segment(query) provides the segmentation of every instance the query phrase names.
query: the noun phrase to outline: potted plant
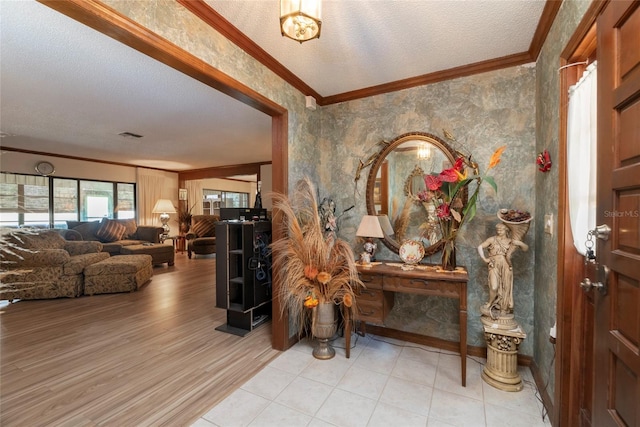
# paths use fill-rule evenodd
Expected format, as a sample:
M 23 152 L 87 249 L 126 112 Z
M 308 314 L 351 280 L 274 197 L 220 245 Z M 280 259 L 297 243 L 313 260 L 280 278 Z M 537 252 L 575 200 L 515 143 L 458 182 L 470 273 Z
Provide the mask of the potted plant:
M 178 210 L 178 218 L 180 234 L 185 235 L 189 231 L 191 224 L 192 214 L 192 210 L 195 205 L 191 206 L 191 208 L 187 207 L 186 203 L 180 206 Z
M 336 352 L 326 343 L 335 331 L 335 311 L 337 306 L 349 312 L 352 318 L 355 311 L 355 295 L 359 287 L 364 286 L 359 278 L 355 260 L 351 246 L 345 241 L 325 232 L 319 212 L 315 187 L 306 176 L 297 184 L 289 198 L 281 194 L 273 194 L 274 209 L 279 210 L 284 226 L 284 237 L 271 245 L 273 252 L 272 258 L 273 274 L 280 285 L 275 296 L 280 299 L 283 312 L 287 309 L 299 334 L 310 331 L 311 335 L 319 340 L 319 344 L 314 350 L 314 357 L 321 359 L 330 359 Z

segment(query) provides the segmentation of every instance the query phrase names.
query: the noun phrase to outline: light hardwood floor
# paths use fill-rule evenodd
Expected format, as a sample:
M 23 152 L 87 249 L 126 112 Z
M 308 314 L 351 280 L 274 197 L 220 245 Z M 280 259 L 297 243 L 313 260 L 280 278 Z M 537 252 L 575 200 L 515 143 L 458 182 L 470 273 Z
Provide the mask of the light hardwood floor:
M 215 258 L 187 259 L 186 254 L 176 254 L 175 267 L 155 267 L 152 281 L 136 292 L 66 299 L 16 302 L 0 309 L 1 344 L 0 426 L 87 426 L 91 425 L 134 426 L 188 426 L 250 378 L 281 352 L 271 349 L 271 322 L 263 325 L 243 338 L 214 330 L 225 321 L 226 312 L 215 307 Z

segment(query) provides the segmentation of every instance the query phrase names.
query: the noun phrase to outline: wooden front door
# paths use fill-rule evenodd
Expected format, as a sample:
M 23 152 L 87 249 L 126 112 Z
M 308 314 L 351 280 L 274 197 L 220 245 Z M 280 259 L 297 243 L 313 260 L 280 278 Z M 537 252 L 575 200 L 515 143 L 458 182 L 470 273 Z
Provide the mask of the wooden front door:
M 611 426 L 640 426 L 640 1 L 617 0 L 609 2 L 597 21 L 598 35 L 598 170 L 597 224 L 607 224 L 612 229 L 608 240 L 598 240 L 598 262 L 610 269 L 608 280 L 601 279 L 607 286 L 607 293 L 595 291 L 595 368 L 593 425 L 598 427 Z

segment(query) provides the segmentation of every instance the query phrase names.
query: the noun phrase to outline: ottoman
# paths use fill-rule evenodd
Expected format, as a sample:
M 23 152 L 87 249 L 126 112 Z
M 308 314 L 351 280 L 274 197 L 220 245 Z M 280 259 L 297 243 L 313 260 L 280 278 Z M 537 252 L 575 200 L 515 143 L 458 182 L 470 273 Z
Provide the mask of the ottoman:
M 84 267 L 84 294 L 87 295 L 122 292 L 132 292 L 137 290 L 144 284 L 150 280 L 153 274 L 152 257 L 149 255 L 122 255 L 112 257 L 88 266 Z
M 123 246 L 120 251 L 120 254 L 125 255 L 140 255 L 142 254 L 151 255 L 153 265 L 160 264 L 167 262 L 169 266 L 173 266 L 175 255 L 173 246 L 162 244 L 139 244 L 137 245 L 131 245 Z

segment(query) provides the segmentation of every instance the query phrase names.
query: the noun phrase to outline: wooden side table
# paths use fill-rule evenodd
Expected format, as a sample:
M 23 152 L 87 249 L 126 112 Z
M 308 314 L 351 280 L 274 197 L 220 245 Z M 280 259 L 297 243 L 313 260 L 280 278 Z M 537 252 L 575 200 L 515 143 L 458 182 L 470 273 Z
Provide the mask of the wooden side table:
M 167 239 L 171 239 L 172 241 L 173 246 L 176 253 L 179 251 L 183 254 L 186 249 L 186 237 L 183 235 L 174 235 L 176 236 L 171 236 L 167 237 Z
M 467 326 L 467 290 L 468 274 L 464 267 L 452 272 L 439 270 L 436 266 L 422 266 L 413 270 L 403 270 L 399 263 L 384 261 L 379 264 L 369 267 L 358 266 L 361 279 L 366 287 L 357 297 L 356 303 L 358 311 L 357 318 L 352 320 L 347 326 L 349 339 L 345 331 L 347 351 L 347 358 L 349 355 L 351 324 L 353 320 L 382 324 L 393 307 L 395 297 L 395 293 L 410 293 L 431 296 L 437 296 L 458 299 L 459 303 L 459 311 L 460 333 L 459 350 L 461 358 L 461 384 L 466 387 Z

